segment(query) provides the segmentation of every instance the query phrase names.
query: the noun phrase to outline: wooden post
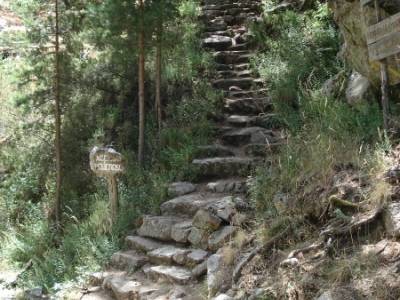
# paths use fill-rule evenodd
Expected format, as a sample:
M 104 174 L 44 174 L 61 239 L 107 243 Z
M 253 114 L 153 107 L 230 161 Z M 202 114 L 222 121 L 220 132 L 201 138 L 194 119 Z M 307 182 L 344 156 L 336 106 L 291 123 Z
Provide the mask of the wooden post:
M 90 168 L 97 176 L 101 177 L 106 178 L 108 186 L 108 191 L 110 203 L 111 217 L 113 225 L 117 221 L 118 215 L 118 187 L 117 176 L 125 171 L 125 167 L 124 160 L 121 154 L 117 152 L 111 148 L 102 148 L 94 147 L 90 153 Z
M 385 58 L 381 60 L 380 61 L 380 66 L 381 88 L 381 99 L 383 116 L 384 130 L 387 132 L 389 128 L 388 120 L 389 116 L 389 106 L 388 85 L 388 78 L 387 59 Z M 374 4 L 376 17 L 377 24 L 381 21 L 381 17 L 380 12 L 378 0 L 374 0 Z
M 108 186 L 109 197 L 110 201 L 110 205 L 111 213 L 112 223 L 115 224 L 118 214 L 118 185 L 116 175 L 109 175 L 111 176 L 107 176 Z

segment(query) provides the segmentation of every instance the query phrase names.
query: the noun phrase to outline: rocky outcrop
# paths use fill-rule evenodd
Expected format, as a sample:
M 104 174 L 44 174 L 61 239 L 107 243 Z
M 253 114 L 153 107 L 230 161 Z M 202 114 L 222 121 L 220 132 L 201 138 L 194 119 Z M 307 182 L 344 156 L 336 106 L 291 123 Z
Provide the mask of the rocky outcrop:
M 373 8 L 366 6 L 364 9 L 364 13 L 362 12 L 359 0 L 329 0 L 329 6 L 333 13 L 334 18 L 342 34 L 344 42 L 340 55 L 353 69 L 367 78 L 375 86 L 379 86 L 380 80 L 379 63 L 369 61 L 367 44 L 365 34 L 367 24 L 371 24 L 375 23 L 375 13 Z M 394 61 L 391 61 L 389 67 L 392 80 L 393 79 L 400 80 L 400 73 Z M 386 1 L 386 10 L 382 10 L 381 12 L 384 16 L 393 11 L 393 7 L 399 6 L 398 1 L 394 0 Z

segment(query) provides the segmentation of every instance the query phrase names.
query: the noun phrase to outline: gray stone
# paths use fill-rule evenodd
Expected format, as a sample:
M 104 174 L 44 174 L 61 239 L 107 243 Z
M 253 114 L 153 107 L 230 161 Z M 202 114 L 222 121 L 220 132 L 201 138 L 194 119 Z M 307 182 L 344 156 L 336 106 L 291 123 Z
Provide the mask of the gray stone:
M 192 278 L 191 273 L 188 269 L 180 267 L 170 266 L 154 266 L 145 270 L 145 271 L 148 276 L 153 278 L 157 280 L 161 279 L 170 282 L 181 284 L 186 284 L 190 282 L 191 278 Z
M 135 251 L 131 250 L 132 251 L 120 251 L 113 254 L 111 258 L 112 263 L 116 266 L 125 268 L 130 269 L 137 269 L 141 267 L 148 262 L 148 260 L 146 256 L 139 254 Z
M 172 246 L 166 246 L 161 248 L 152 251 L 147 254 L 151 262 L 158 264 L 159 263 L 170 264 L 173 262 L 179 263 L 180 264 L 184 264 L 186 259 L 186 255 L 191 251 L 187 249 L 183 249 Z
M 109 289 L 111 289 L 118 300 L 139 300 L 140 298 L 140 288 L 142 284 L 140 282 L 134 281 L 129 280 L 121 277 L 114 277 L 108 282 Z
M 193 278 L 197 278 L 201 276 L 206 274 L 207 272 L 207 261 L 205 261 L 203 262 L 192 269 L 192 276 Z
M 25 299 L 30 300 L 37 300 L 42 299 L 46 299 L 48 298 L 44 295 L 44 291 L 42 287 L 37 287 L 26 291 L 25 294 Z
M 221 223 L 221 219 L 209 211 L 208 210 L 200 209 L 195 215 L 192 222 L 193 226 L 197 227 L 197 228 L 205 230 L 211 232 L 216 230 L 220 227 Z
M 192 221 L 183 221 L 185 222 L 178 223 L 173 226 L 171 230 L 171 238 L 175 241 L 179 243 L 187 243 L 188 241 L 188 237 L 192 228 Z
M 226 264 L 224 259 L 223 254 L 218 253 L 209 257 L 207 261 L 207 281 L 208 291 L 209 297 L 213 297 L 220 291 L 227 288 L 231 283 L 232 266 Z
M 400 235 L 400 202 L 390 202 L 387 206 L 385 211 L 384 214 L 384 221 L 386 232 L 391 236 L 395 237 L 399 237 Z
M 211 234 L 208 240 L 208 246 L 210 250 L 214 251 L 224 246 L 224 244 L 230 240 L 237 230 L 237 227 L 233 226 L 227 226 L 223 227 L 219 230 Z
M 342 299 L 351 300 L 359 300 L 363 299 L 354 289 L 350 288 L 336 288 L 325 292 L 320 296 L 316 299 L 319 300 L 344 300 Z
M 208 240 L 209 234 L 207 231 L 193 227 L 189 235 L 188 240 L 191 244 L 195 246 L 203 249 L 207 249 L 208 245 Z
M 346 91 L 346 98 L 347 102 L 351 105 L 355 105 L 367 100 L 370 96 L 369 94 L 371 86 L 371 85 L 367 78 L 356 72 L 353 72 L 350 77 Z
M 197 148 L 195 152 L 195 158 L 202 158 L 215 157 L 219 157 L 234 156 L 234 152 L 229 148 L 225 146 L 217 144 L 213 145 L 209 145 L 201 146 L 197 147 Z
M 267 97 L 253 98 L 249 98 L 229 98 L 225 99 L 224 110 L 230 113 L 254 114 L 263 113 L 272 109 L 272 104 L 271 99 Z
M 191 193 L 195 191 L 196 190 L 196 186 L 193 184 L 189 182 L 177 182 L 170 184 L 168 188 L 168 195 L 171 197 L 176 197 Z
M 185 219 L 177 217 L 171 216 L 144 216 L 142 225 L 137 231 L 140 236 L 144 237 L 148 237 L 158 239 L 164 241 L 173 241 L 171 236 L 172 228 L 175 224 L 180 223 L 186 221 Z
M 200 159 L 196 159 L 192 162 L 194 166 L 198 168 L 198 172 L 199 176 L 204 177 L 217 176 L 221 177 L 226 176 L 234 176 L 239 175 L 239 176 L 247 174 L 253 165 L 253 159 L 248 157 L 214 157 L 216 158 Z
M 233 197 L 231 196 L 227 196 L 218 201 L 214 202 L 215 203 L 210 204 L 209 209 L 213 211 L 218 217 L 226 222 L 230 223 L 233 217 L 236 213 L 235 205 L 233 201 Z
M 126 243 L 128 247 L 134 250 L 136 250 L 146 252 L 159 248 L 163 246 L 163 243 L 161 243 L 157 241 L 152 239 L 139 236 L 127 236 L 125 240 Z
M 213 192 L 218 193 L 244 193 L 247 191 L 246 180 L 220 180 L 215 182 L 211 182 L 207 184 L 207 189 Z
M 253 144 L 266 144 L 273 143 L 276 139 L 273 131 L 260 127 L 247 127 L 239 129 L 234 129 L 223 135 L 222 138 L 225 143 L 236 146 L 240 146 L 252 143 Z
M 199 209 L 206 207 L 208 204 L 219 200 L 221 197 L 216 195 L 199 193 L 194 193 L 192 194 L 186 195 L 175 198 L 165 202 L 161 206 L 161 211 L 163 215 L 178 215 L 182 216 L 193 217 Z
M 192 250 L 187 256 L 187 263 L 190 265 L 196 265 L 201 263 L 207 259 L 209 253 L 206 251 L 199 249 L 194 249 L 196 250 Z
M 213 35 L 203 40 L 203 46 L 211 48 L 218 50 L 222 50 L 232 45 L 232 40 L 230 37 L 217 35 Z

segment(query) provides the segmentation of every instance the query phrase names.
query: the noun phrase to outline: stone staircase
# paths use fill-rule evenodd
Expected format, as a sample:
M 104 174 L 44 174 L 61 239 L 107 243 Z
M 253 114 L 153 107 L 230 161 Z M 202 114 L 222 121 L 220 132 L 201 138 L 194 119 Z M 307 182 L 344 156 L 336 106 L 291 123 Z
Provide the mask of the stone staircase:
M 142 224 L 134 235 L 126 237 L 126 250 L 115 253 L 112 257 L 112 267 L 110 271 L 92 274 L 90 282 L 93 287 L 92 293 L 86 295 L 83 299 L 116 299 L 120 300 L 143 299 L 185 299 L 189 300 L 206 299 L 218 291 L 211 291 L 213 283 L 209 281 L 216 276 L 210 273 L 215 271 L 215 259 L 210 259 L 220 248 L 233 239 L 245 220 L 250 206 L 246 200 L 246 179 L 253 166 L 282 143 L 281 133 L 275 124 L 276 116 L 271 113 L 271 102 L 267 95 L 267 91 L 251 69 L 250 60 L 252 53 L 249 40 L 250 36 L 246 26 L 248 22 L 255 19 L 259 13 L 261 0 L 203 0 L 202 18 L 205 24 L 203 46 L 212 52 L 216 62 L 217 76 L 212 83 L 215 88 L 223 91 L 224 97 L 223 120 L 218 123 L 219 132 L 214 144 L 199 147 L 193 163 L 199 175 L 199 182 L 195 183 L 182 182 L 171 184 L 168 194 L 173 198 L 161 205 L 161 216 L 143 216 Z

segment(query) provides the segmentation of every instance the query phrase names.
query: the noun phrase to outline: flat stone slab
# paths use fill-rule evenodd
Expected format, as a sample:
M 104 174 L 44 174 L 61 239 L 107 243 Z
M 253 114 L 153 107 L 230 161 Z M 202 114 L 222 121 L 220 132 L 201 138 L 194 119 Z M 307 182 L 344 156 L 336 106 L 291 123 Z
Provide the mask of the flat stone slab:
M 155 266 L 147 268 L 145 271 L 148 276 L 157 280 L 162 280 L 174 283 L 181 284 L 187 284 L 192 279 L 191 272 L 187 269 L 182 267 L 168 266 L 164 266 L 160 265 L 162 266 Z
M 215 182 L 211 182 L 207 184 L 207 189 L 212 192 L 217 193 L 245 193 L 247 190 L 247 186 L 246 181 L 245 179 L 239 180 L 233 180 L 229 179 L 227 180 L 220 180 Z
M 232 98 L 226 98 L 225 101 L 224 109 L 226 112 L 240 114 L 257 114 L 266 112 L 272 109 L 272 104 L 270 98 L 264 97 L 266 98 L 236 98 L 238 99 Z
M 116 266 L 125 268 L 130 269 L 137 269 L 141 267 L 148 262 L 148 258 L 145 256 L 137 253 L 136 251 L 131 250 L 129 251 L 120 251 L 113 254 L 111 258 L 112 263 Z
M 182 218 L 171 216 L 143 216 L 143 223 L 141 227 L 137 231 L 140 236 L 144 237 L 148 237 L 158 239 L 162 241 L 173 241 L 173 238 L 171 237 L 172 227 L 176 224 L 187 220 Z
M 208 240 L 208 246 L 210 250 L 215 251 L 224 246 L 224 244 L 230 240 L 236 232 L 237 231 L 237 227 L 233 226 L 226 226 L 224 227 L 223 227 L 219 230 L 211 234 Z
M 208 252 L 201 249 L 194 249 L 196 250 L 191 250 L 187 255 L 187 264 L 192 265 L 197 265 L 205 261 L 207 258 L 209 254 Z
M 199 176 L 206 177 L 218 177 L 235 176 L 239 176 L 247 174 L 252 166 L 253 162 L 253 159 L 249 157 L 216 157 L 214 158 L 200 159 L 196 159 L 192 162 L 195 167 L 199 168 L 198 172 Z
M 190 252 L 190 250 L 181 248 L 178 248 L 174 246 L 164 246 L 164 247 L 157 249 L 154 250 L 148 253 L 148 256 L 151 262 L 158 264 L 162 263 L 165 264 L 170 264 L 174 262 L 178 263 L 179 264 L 184 264 L 186 259 L 186 255 Z
M 171 197 L 176 197 L 188 194 L 193 192 L 196 190 L 196 186 L 193 184 L 189 182 L 177 182 L 170 184 L 168 188 L 168 195 Z
M 232 40 L 230 37 L 219 35 L 213 35 L 203 40 L 203 46 L 206 47 L 215 49 L 220 50 L 226 49 L 232 45 Z
M 228 144 L 236 146 L 240 146 L 248 144 L 267 144 L 271 143 L 275 141 L 275 137 L 273 131 L 260 127 L 245 127 L 247 128 L 234 129 L 226 133 L 222 136 L 223 141 Z
M 179 197 L 173 199 L 163 203 L 161 206 L 161 211 L 163 215 L 171 215 L 186 216 L 191 217 L 195 215 L 198 210 L 205 207 L 210 203 L 217 201 L 222 197 L 216 195 L 200 193 L 194 193 L 192 194 L 186 195 Z
M 150 238 L 147 238 L 139 236 L 128 236 L 124 239 L 128 247 L 134 250 L 136 250 L 144 252 L 148 252 L 161 247 L 165 245 L 164 244 Z
M 196 149 L 195 153 L 195 157 L 199 159 L 199 158 L 218 157 L 234 156 L 234 152 L 229 148 L 225 146 L 217 144 L 213 145 L 210 145 L 200 146 Z

